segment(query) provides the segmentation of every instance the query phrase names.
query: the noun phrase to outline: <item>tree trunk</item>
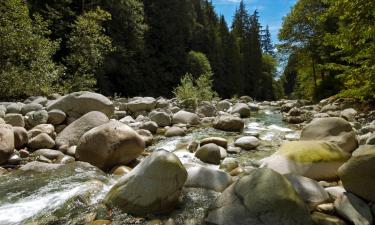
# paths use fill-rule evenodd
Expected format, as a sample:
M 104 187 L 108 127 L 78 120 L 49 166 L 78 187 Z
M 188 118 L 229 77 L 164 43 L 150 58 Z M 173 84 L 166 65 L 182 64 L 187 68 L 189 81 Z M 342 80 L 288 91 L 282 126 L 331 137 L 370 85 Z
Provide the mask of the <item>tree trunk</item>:
M 314 83 L 315 91 L 317 88 L 317 81 L 316 74 L 315 61 L 316 60 L 312 59 L 312 65 L 313 73 Z

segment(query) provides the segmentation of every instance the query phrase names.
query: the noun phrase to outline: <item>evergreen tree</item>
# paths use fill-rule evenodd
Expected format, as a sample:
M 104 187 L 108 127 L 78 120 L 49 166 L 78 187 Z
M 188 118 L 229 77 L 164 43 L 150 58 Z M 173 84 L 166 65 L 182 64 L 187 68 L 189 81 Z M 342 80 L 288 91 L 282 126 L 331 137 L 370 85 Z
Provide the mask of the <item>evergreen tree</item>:
M 263 35 L 261 37 L 262 41 L 262 48 L 264 53 L 269 55 L 274 56 L 275 54 L 274 50 L 274 46 L 273 46 L 271 38 L 271 34 L 269 30 L 269 26 L 267 25 L 265 30 L 263 31 Z

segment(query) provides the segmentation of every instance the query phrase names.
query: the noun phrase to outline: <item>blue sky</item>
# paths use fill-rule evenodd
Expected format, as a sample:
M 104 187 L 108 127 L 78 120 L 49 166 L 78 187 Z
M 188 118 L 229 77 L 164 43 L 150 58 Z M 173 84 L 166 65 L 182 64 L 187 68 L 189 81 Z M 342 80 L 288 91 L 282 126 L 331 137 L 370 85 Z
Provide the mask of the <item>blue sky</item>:
M 260 17 L 260 21 L 262 26 L 266 26 L 268 23 L 272 36 L 273 42 L 277 44 L 277 33 L 281 26 L 282 22 L 282 18 L 289 12 L 291 7 L 295 4 L 296 0 L 243 0 L 250 14 L 256 9 L 258 10 Z M 216 12 L 220 15 L 224 15 L 225 18 L 229 26 L 231 25 L 234 13 L 239 4 L 240 0 L 212 0 L 212 2 L 215 7 Z

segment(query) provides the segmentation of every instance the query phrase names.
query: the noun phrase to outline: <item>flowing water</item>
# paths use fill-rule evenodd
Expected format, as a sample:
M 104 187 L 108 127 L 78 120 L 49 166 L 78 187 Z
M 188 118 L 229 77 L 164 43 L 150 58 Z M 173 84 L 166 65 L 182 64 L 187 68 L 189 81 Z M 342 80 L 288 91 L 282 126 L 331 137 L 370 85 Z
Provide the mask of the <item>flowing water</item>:
M 111 215 L 112 224 L 142 224 L 144 220 L 132 217 L 122 212 L 107 210 L 101 202 L 105 195 L 118 178 L 111 176 L 85 163 L 74 163 L 62 166 L 57 169 L 40 172 L 34 171 L 24 171 L 18 170 L 0 177 L 0 225 L 33 224 L 84 224 L 94 219 L 107 217 Z M 250 165 L 259 159 L 271 155 L 284 139 L 290 140 L 299 138 L 299 132 L 282 121 L 281 113 L 271 108 L 265 108 L 254 114 L 251 119 L 246 120 L 245 128 L 242 134 L 236 133 L 219 131 L 208 127 L 197 128 L 192 130 L 184 137 L 174 137 L 170 138 L 156 137 L 155 144 L 146 150 L 151 151 L 162 148 L 175 153 L 183 163 L 189 163 L 215 167 L 201 162 L 185 149 L 192 140 L 198 141 L 206 137 L 215 136 L 227 138 L 231 146 L 235 139 L 246 134 L 251 135 L 257 135 L 261 140 L 261 146 L 255 151 L 243 151 L 238 154 L 228 155 L 238 159 L 243 166 Z M 192 224 L 203 217 L 205 212 L 211 201 L 217 197 L 219 193 L 201 189 L 185 189 L 182 199 L 176 210 L 165 218 L 172 217 L 179 224 Z

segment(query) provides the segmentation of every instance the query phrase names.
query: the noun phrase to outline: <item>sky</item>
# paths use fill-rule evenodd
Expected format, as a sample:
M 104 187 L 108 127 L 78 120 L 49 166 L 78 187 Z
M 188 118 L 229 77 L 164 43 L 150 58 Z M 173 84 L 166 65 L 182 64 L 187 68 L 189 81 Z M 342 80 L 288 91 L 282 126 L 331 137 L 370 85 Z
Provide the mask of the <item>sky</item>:
M 274 43 L 278 43 L 277 37 L 278 31 L 282 24 L 282 18 L 287 15 L 291 7 L 295 4 L 296 0 L 244 0 L 246 7 L 250 14 L 256 9 L 258 10 L 260 18 L 261 25 L 265 27 L 268 24 L 270 31 L 272 35 L 272 39 Z M 234 13 L 239 4 L 240 0 L 211 0 L 214 6 L 217 13 L 224 16 L 229 26 L 231 26 Z

